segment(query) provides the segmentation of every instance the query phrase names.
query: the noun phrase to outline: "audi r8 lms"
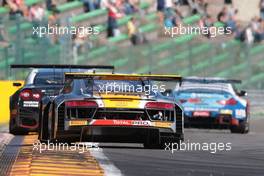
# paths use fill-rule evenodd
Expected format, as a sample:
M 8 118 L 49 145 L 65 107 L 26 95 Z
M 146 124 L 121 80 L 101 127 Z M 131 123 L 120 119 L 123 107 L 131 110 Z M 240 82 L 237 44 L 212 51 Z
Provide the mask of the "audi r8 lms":
M 11 68 L 17 68 L 29 69 L 33 68 L 28 75 L 26 79 L 23 87 L 15 92 L 10 98 L 10 116 L 9 129 L 10 133 L 15 134 L 24 134 L 31 131 L 38 131 L 39 107 L 41 99 L 45 96 L 49 96 L 53 97 L 59 94 L 59 91 L 63 88 L 64 73 L 73 71 L 75 72 L 80 71 L 84 72 L 93 69 L 109 69 L 114 70 L 113 66 L 97 66 L 67 65 L 11 65 Z M 20 83 L 14 83 L 14 86 L 20 86 Z
M 165 82 L 170 81 L 179 81 L 182 77 L 175 75 L 143 75 L 131 74 L 83 73 L 65 73 L 65 84 L 63 89 L 59 95 L 53 99 L 47 97 L 43 99 L 41 105 L 42 113 L 40 117 L 39 139 L 44 142 L 51 141 L 68 141 L 110 142 L 143 143 L 145 148 L 159 148 L 163 146 L 165 142 L 178 142 L 183 139 L 183 115 L 181 107 L 173 101 L 161 95 L 153 81 Z
M 249 120 L 250 116 L 249 109 L 249 102 L 242 97 L 246 95 L 246 91 L 242 91 L 238 92 L 234 87 L 233 84 L 240 83 L 242 82 L 238 80 L 229 80 L 218 78 L 208 78 L 190 77 L 182 80 L 181 85 L 177 87 L 174 93 L 175 99 L 180 102 L 184 109 L 185 125 L 188 126 L 205 126 L 211 128 L 230 128 L 232 133 L 247 133 L 249 130 Z

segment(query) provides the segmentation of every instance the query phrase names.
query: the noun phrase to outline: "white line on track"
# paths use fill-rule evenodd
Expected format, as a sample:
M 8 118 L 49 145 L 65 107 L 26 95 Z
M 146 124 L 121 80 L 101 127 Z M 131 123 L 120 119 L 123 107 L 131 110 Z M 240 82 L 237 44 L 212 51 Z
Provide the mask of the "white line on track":
M 107 176 L 122 176 L 122 174 L 120 170 L 104 155 L 103 151 L 104 150 L 100 148 L 100 149 L 96 150 L 98 149 L 91 149 L 90 151 L 92 156 L 97 160 L 104 171 L 104 175 Z

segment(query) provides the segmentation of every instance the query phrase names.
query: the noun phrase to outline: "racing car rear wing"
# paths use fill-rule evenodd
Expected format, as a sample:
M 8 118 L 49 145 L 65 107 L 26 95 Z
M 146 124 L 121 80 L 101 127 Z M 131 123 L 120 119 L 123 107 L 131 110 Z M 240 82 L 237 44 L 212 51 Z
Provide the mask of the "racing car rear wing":
M 206 77 L 186 77 L 182 79 L 182 82 L 198 83 L 206 84 L 213 83 L 217 83 L 232 84 L 241 84 L 242 82 L 241 80 L 231 79 L 220 78 Z
M 182 79 L 183 78 L 179 75 L 164 75 L 146 74 L 124 74 L 98 73 L 75 73 L 71 72 L 73 73 L 65 73 L 65 79 L 84 79 L 86 78 L 102 80 L 143 80 L 164 81 L 181 81 Z
M 66 65 L 50 64 L 14 64 L 9 66 L 11 67 L 9 68 L 45 68 L 49 69 L 47 68 L 54 69 L 56 68 L 61 69 L 107 69 L 114 70 L 115 68 L 114 66 L 108 65 Z

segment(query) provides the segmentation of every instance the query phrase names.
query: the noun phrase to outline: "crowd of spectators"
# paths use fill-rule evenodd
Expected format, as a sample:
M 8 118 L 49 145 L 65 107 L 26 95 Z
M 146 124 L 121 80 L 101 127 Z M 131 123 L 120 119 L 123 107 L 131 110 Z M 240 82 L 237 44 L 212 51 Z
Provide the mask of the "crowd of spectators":
M 203 0 L 192 0 L 193 4 L 192 6 L 192 10 L 193 14 L 200 13 L 204 16 L 200 19 L 200 24 L 202 24 L 208 27 L 214 26 L 216 23 L 221 24 L 226 28 L 230 28 L 235 39 L 239 40 L 248 44 L 257 43 L 262 42 L 264 39 L 264 0 L 260 0 L 259 4 L 260 14 L 259 16 L 256 16 L 251 19 L 250 22 L 243 21 L 243 19 L 239 19 L 238 14 L 239 12 L 232 2 L 232 0 L 225 0 L 225 4 L 224 6 L 217 15 L 216 18 L 212 18 L 214 14 L 209 14 L 208 11 L 208 5 L 210 5 L 210 1 L 206 2 Z
M 208 9 L 210 2 L 209 0 L 153 0 L 156 1 L 156 5 L 159 22 L 161 26 L 172 27 L 179 26 L 182 22 L 183 17 L 181 10 L 182 5 L 189 5 L 191 14 L 201 14 L 202 18 L 199 22 L 199 26 L 205 26 L 210 27 L 214 26 L 216 22 L 220 22 L 226 27 L 231 28 L 232 34 L 236 39 L 247 42 L 247 43 L 260 42 L 264 40 L 264 0 L 259 1 L 260 16 L 252 18 L 248 25 L 241 20 L 239 20 L 238 15 L 239 11 L 234 6 L 231 0 L 225 0 L 225 5 L 218 14 L 209 14 Z M 121 34 L 117 20 L 128 15 L 138 14 L 138 16 L 143 17 L 144 13 L 139 6 L 143 0 L 80 0 L 83 4 L 84 13 L 103 8 L 108 9 L 108 16 L 106 33 L 107 37 L 115 37 Z M 59 11 L 58 11 L 54 0 L 45 0 L 46 4 L 34 4 L 30 6 L 26 6 L 24 0 L 0 0 L 1 5 L 10 7 L 10 18 L 15 17 L 17 14 L 23 16 L 30 21 L 36 26 L 46 17 L 46 10 L 50 11 L 47 19 L 49 24 L 53 25 L 57 24 L 60 19 L 58 17 Z M 136 45 L 143 43 L 144 39 L 141 35 L 139 29 L 139 25 L 142 19 L 140 18 L 131 17 L 127 24 L 127 33 L 131 40 L 131 44 Z M 76 34 L 72 38 L 78 47 L 82 45 L 83 41 L 88 40 L 88 36 L 83 36 Z M 58 41 L 56 36 L 54 36 L 52 41 L 55 43 Z M 74 0 L 66 0 L 69 2 Z M 210 38 L 209 34 L 207 37 Z

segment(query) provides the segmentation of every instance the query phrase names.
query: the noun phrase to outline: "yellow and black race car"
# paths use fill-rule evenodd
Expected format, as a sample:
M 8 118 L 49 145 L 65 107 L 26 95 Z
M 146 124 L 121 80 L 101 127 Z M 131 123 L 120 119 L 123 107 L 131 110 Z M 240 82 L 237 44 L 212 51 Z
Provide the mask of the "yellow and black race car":
M 42 112 L 40 118 L 39 138 L 41 142 L 54 141 L 68 141 L 110 142 L 143 143 L 145 148 L 159 148 L 168 142 L 178 142 L 183 139 L 183 115 L 182 108 L 174 101 L 161 94 L 165 89 L 166 85 L 161 84 L 171 81 L 180 81 L 181 77 L 177 75 L 159 75 L 127 74 L 103 73 L 65 73 L 65 84 L 61 94 L 54 98 L 47 97 L 42 100 L 41 105 Z

